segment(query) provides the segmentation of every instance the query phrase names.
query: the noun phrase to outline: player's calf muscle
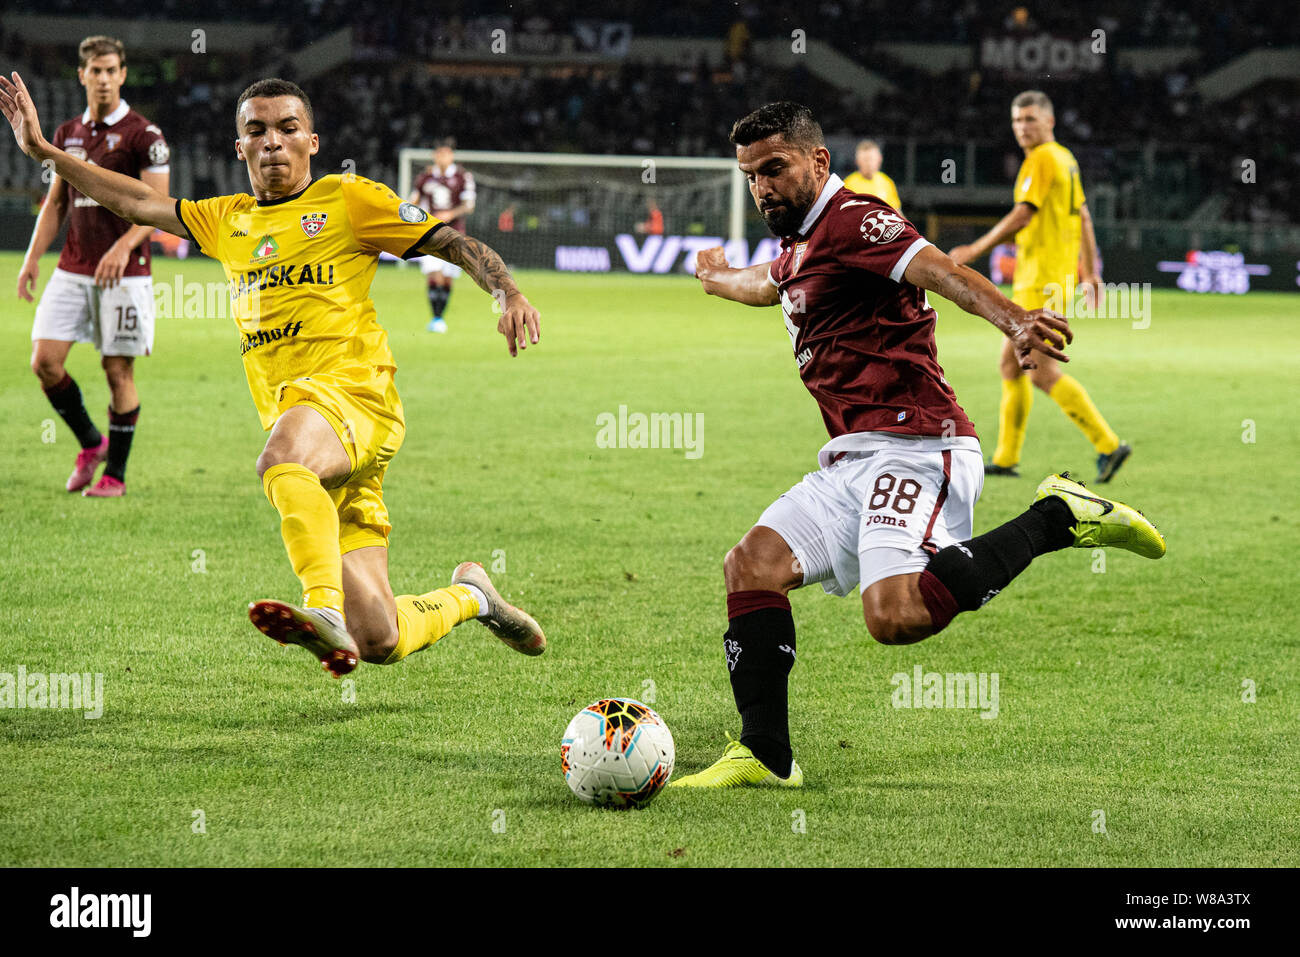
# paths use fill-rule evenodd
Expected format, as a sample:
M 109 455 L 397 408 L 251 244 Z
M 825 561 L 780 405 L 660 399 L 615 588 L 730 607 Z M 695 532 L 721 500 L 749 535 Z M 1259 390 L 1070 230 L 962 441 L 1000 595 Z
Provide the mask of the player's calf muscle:
M 889 645 L 902 645 L 918 642 L 934 633 L 933 622 L 919 590 L 919 573 L 889 577 L 874 583 L 865 590 L 862 595 L 864 621 L 871 636 L 879 643 Z

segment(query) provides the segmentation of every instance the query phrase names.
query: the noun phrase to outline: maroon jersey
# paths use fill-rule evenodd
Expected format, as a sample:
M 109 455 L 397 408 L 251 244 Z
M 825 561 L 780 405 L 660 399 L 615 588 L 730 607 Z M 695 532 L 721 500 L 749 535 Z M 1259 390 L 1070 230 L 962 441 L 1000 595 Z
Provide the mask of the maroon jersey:
M 902 280 L 909 261 L 928 243 L 900 213 L 877 199 L 852 193 L 833 175 L 803 224 L 803 233 L 782 240 L 782 253 L 770 266 L 770 277 L 780 290 L 782 308 L 803 383 L 818 403 L 831 439 L 850 433 L 885 432 L 934 437 L 976 436 L 975 429 L 957 401 L 937 361 L 934 333 L 936 317 L 922 289 Z
M 414 190 L 418 195 L 418 205 L 441 220 L 444 213 L 463 203 L 473 203 L 476 196 L 475 182 L 472 174 L 456 163 L 451 163 L 444 172 L 435 165 L 420 175 L 415 182 Z M 462 216 L 448 223 L 459 232 L 465 232 L 465 221 Z
M 89 111 L 59 126 L 53 137 L 53 144 L 74 156 L 115 172 L 138 178 L 142 171 L 166 172 L 169 168 L 169 150 L 160 129 L 123 101 L 101 122 L 92 120 Z M 66 183 L 69 211 L 67 238 L 58 262 L 58 268 L 82 275 L 93 275 L 100 260 L 119 237 L 131 228 L 131 224 L 110 212 Z M 150 249 L 147 241 L 133 250 L 123 276 L 150 276 Z

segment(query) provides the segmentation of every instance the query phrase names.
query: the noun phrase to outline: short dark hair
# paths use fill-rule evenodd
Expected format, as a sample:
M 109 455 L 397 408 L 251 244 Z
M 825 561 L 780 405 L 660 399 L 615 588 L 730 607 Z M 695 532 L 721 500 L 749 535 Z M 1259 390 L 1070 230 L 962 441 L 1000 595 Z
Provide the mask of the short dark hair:
M 780 135 L 793 147 L 809 152 L 825 144 L 822 128 L 808 108 L 795 102 L 783 101 L 767 104 L 736 121 L 730 133 L 730 141 L 733 145 L 745 146 L 774 135 Z
M 80 68 L 85 68 L 90 60 L 99 56 L 117 54 L 120 65 L 125 66 L 125 54 L 124 47 L 121 41 L 115 38 L 103 35 L 96 35 L 85 38 L 80 44 L 78 50 Z
M 252 98 L 291 96 L 298 98 L 303 104 L 306 111 L 309 130 L 314 131 L 314 112 L 307 94 L 296 84 L 290 81 L 278 78 L 267 78 L 255 82 L 245 89 L 238 99 L 236 106 L 236 126 L 238 131 L 239 112 L 244 102 Z

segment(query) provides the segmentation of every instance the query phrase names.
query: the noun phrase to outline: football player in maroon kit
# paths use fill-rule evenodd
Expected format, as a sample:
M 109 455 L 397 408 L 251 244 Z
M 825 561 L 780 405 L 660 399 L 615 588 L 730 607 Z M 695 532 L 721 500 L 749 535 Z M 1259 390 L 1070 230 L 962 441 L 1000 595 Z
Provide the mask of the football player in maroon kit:
M 133 226 L 67 184 L 51 170 L 52 179 L 18 277 L 18 296 L 31 302 L 40 260 L 67 218 L 67 238 L 56 267 L 42 294 L 33 324 L 31 365 L 52 405 L 74 433 L 81 447 L 65 489 L 92 497 L 116 497 L 125 493 L 125 471 L 140 406 L 133 376 L 134 359 L 151 353 L 154 330 L 154 303 L 150 266 L 150 226 Z M 169 149 L 159 128 L 129 106 L 120 93 L 127 74 L 122 42 L 106 36 L 92 36 L 80 43 L 78 78 L 86 91 L 87 111 L 57 128 L 52 144 L 99 166 L 137 178 L 164 195 L 169 191 Z M 110 391 L 109 436 L 102 436 L 87 412 L 78 386 L 64 367 L 73 342 L 91 342 L 98 348 Z M 107 462 L 100 480 L 91 487 L 97 465 Z
M 466 231 L 465 217 L 475 211 L 476 189 L 473 175 L 454 161 L 454 139 L 447 138 L 438 143 L 434 155 L 435 163 L 424 171 L 415 182 L 409 202 L 422 208 L 461 233 Z M 450 295 L 453 280 L 462 272 L 458 266 L 433 256 L 423 256 L 418 261 L 427 282 L 427 294 L 432 314 L 427 330 L 439 333 L 447 333 L 447 324 L 443 318 Z
M 1155 559 L 1165 554 L 1165 540 L 1138 510 L 1092 493 L 1063 474 L 1046 477 L 1024 514 L 982 535 L 973 537 L 973 508 L 982 488 L 984 471 L 979 439 L 937 364 L 934 313 L 925 296 L 932 290 L 991 323 L 1012 340 L 1022 365 L 1031 369 L 1033 349 L 1067 362 L 1062 350 L 1072 337 L 1066 319 L 1045 309 L 1025 310 L 1002 296 L 988 280 L 931 246 L 900 213 L 875 198 L 851 193 L 831 171 L 821 128 L 806 106 L 775 102 L 735 122 L 731 134 L 740 169 L 769 228 L 782 239 L 782 254 L 771 263 L 730 269 L 719 247 L 697 257 L 696 273 L 707 293 L 754 306 L 781 305 L 801 379 L 817 401 L 831 439 L 819 452 L 819 468 L 780 497 L 727 555 L 724 564 L 729 624 L 723 647 L 743 731 L 713 766 L 673 783 L 687 787 L 801 786 L 804 773 L 793 760 L 787 717 L 787 680 L 795 657 L 795 631 L 788 592 L 818 582 L 830 594 L 845 595 L 858 585 L 867 631 L 882 644 L 912 644 L 944 629 L 959 612 L 976 610 L 1002 590 L 1038 556 L 1061 548 L 1115 546 Z

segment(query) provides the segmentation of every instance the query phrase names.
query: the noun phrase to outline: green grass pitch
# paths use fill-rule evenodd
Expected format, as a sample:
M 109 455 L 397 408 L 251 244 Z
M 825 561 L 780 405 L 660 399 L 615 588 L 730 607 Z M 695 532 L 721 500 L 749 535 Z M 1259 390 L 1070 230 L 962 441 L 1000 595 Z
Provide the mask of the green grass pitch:
M 26 364 L 32 306 L 7 304 L 0 388 L 10 446 L 3 460 L 0 671 L 103 673 L 104 713 L 0 709 L 0 865 L 1292 865 L 1300 863 L 1297 793 L 1296 463 L 1300 337 L 1295 296 L 1155 294 L 1149 329 L 1118 319 L 1077 319 L 1072 369 L 1135 452 L 1111 489 L 1155 519 L 1170 541 L 1164 561 L 1074 550 L 1043 558 L 985 608 L 917 646 L 879 647 L 865 633 L 858 602 L 807 589 L 793 595 L 800 654 L 791 682 L 793 743 L 808 780 L 803 791 L 664 792 L 643 812 L 607 812 L 580 805 L 560 778 L 559 736 L 576 710 L 603 695 L 651 698 L 676 735 L 678 775 L 706 766 L 738 727 L 723 662 L 722 558 L 771 500 L 811 469 L 825 436 L 816 408 L 799 383 L 780 315 L 706 299 L 691 280 L 523 273 L 520 282 L 543 314 L 543 343 L 514 361 L 507 356 L 486 296 L 462 279 L 451 302 L 449 336 L 430 336 L 419 272 L 382 268 L 373 294 L 398 360 L 409 434 L 388 475 L 392 581 L 399 594 L 437 588 L 460 560 L 506 563 L 501 589 L 539 617 L 552 644 L 538 660 L 514 654 L 473 623 L 397 667 L 360 667 L 352 700 L 301 649 L 278 647 L 249 626 L 244 608 L 255 597 L 295 598 L 298 589 L 253 467 L 263 441 L 228 320 L 166 319 L 138 376 L 143 406 L 124 499 L 100 503 L 62 492 L 76 445 L 61 421 L 47 443 L 50 410 Z M 980 532 L 1023 510 L 1040 476 L 1064 467 L 1092 477 L 1092 449 L 1049 399 L 1037 395 L 1020 480 L 989 480 L 975 517 Z M 998 333 L 944 303 L 937 341 L 947 376 L 988 444 L 996 436 Z M 893 708 L 891 675 L 924 671 L 998 673 L 1000 713 Z M 598 448 L 597 416 L 629 411 L 704 413 L 703 452 Z M 77 345 L 69 364 L 102 426 L 107 394 L 93 349 Z M 215 263 L 160 261 L 157 281 L 220 281 Z M 10 297 L 20 257 L 2 255 L 0 273 Z

